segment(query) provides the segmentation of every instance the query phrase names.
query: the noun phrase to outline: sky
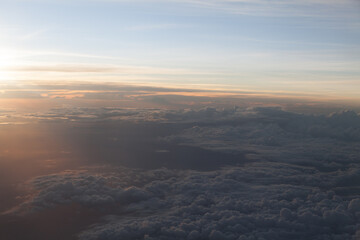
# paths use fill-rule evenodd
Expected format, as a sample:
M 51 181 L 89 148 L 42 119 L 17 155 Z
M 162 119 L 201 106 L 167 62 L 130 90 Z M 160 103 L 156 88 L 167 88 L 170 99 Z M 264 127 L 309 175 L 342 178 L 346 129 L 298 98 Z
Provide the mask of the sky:
M 360 2 L 356 0 L 61 0 L 0 0 L 0 239 L 13 240 L 25 239 L 30 240 L 159 240 L 289 240 L 315 239 L 320 240 L 360 240 Z
M 270 1 L 260 0 L 251 1 L 247 0 L 189 0 L 185 1 L 139 0 L 132 1 L 120 0 L 61 0 L 2 0 L 0 10 L 0 80 L 4 83 L 24 81 L 88 81 L 204 89 L 251 91 L 313 95 L 359 101 L 360 79 L 360 2 L 355 0 L 315 0 L 293 1 L 274 0 Z

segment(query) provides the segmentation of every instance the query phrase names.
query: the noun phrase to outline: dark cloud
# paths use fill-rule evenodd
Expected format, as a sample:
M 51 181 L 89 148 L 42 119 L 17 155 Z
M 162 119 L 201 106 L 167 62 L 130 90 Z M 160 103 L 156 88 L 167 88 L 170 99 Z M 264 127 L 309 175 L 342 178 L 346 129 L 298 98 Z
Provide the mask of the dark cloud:
M 252 163 L 242 167 L 233 167 L 215 171 L 205 172 L 170 170 L 165 169 L 146 171 L 127 169 L 118 169 L 114 172 L 100 175 L 87 172 L 79 173 L 64 173 L 36 178 L 32 183 L 39 193 L 30 200 L 22 205 L 18 211 L 30 210 L 37 211 L 75 202 L 101 211 L 107 216 L 103 221 L 80 234 L 80 239 L 239 239 L 353 239 L 359 226 L 360 208 L 360 198 L 349 199 L 343 198 L 332 191 L 323 189 L 324 180 L 330 179 L 330 176 L 324 176 L 318 171 L 280 163 Z M 342 178 L 340 174 L 332 178 Z
M 204 116 L 205 121 L 196 122 L 189 128 L 178 134 L 164 138 L 165 141 L 183 144 L 194 145 L 219 151 L 228 152 L 238 152 L 251 151 L 256 154 L 250 155 L 258 160 L 271 159 L 272 161 L 301 162 L 326 168 L 339 167 L 337 164 L 345 164 L 358 161 L 355 154 L 360 142 L 360 119 L 359 115 L 351 111 L 345 111 L 330 115 L 309 115 L 293 113 L 284 111 L 278 108 L 257 108 L 245 110 L 239 109 L 234 110 L 229 114 L 228 109 L 222 116 L 220 112 L 214 111 L 223 117 L 206 117 L 207 113 Z
M 152 109 L 144 110 L 113 108 L 73 108 L 67 110 L 55 109 L 50 117 L 63 116 L 84 123 L 85 118 L 92 123 L 108 121 L 116 123 L 109 125 L 89 125 L 96 129 L 97 135 L 95 144 L 105 145 L 101 138 L 108 139 L 109 135 L 101 135 L 109 127 L 115 149 L 124 144 L 126 151 L 135 153 L 126 156 L 133 165 L 122 163 L 126 168 L 107 160 L 110 155 L 105 154 L 110 148 L 97 155 L 88 150 L 101 163 L 106 163 L 111 166 L 91 168 L 81 171 L 69 171 L 34 178 L 30 183 L 35 193 L 9 213 L 30 215 L 67 205 L 76 204 L 96 211 L 101 217 L 95 225 L 90 225 L 79 233 L 79 239 L 100 239 L 232 239 L 241 240 L 264 239 L 343 239 L 356 240 L 360 232 L 360 166 L 358 154 L 360 147 L 360 115 L 351 111 L 344 111 L 328 115 L 314 115 L 294 113 L 277 108 L 209 108 L 177 110 Z M 115 133 L 126 130 L 134 134 L 121 137 Z M 124 121 L 132 122 L 118 129 L 114 127 Z M 149 141 L 140 142 L 147 136 Z M 239 159 L 244 153 L 247 158 Z M 234 161 L 226 156 L 236 157 Z M 197 165 L 210 166 L 201 168 Z

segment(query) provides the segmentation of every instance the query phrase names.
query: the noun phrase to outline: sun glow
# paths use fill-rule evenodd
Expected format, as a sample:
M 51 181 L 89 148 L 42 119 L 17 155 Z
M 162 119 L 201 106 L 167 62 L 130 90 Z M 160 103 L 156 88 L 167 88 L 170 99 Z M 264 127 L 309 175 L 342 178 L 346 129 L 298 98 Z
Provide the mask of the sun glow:
M 0 81 L 3 82 L 13 80 L 12 76 L 11 75 L 8 71 L 2 69 L 2 66 L 0 66 Z
M 16 66 L 16 54 L 15 52 L 13 53 L 6 51 L 0 51 L 0 80 L 1 82 L 14 80 L 13 76 L 12 75 L 13 71 L 11 68 L 15 66 Z
M 6 81 L 11 79 L 9 78 L 11 78 L 9 73 L 7 73 L 9 72 L 5 70 L 1 62 L 0 63 L 0 81 Z

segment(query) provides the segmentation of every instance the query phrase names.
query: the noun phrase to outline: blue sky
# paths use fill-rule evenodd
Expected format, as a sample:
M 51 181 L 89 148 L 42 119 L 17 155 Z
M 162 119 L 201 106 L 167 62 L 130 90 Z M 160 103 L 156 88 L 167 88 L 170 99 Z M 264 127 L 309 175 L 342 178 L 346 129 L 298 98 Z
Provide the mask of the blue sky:
M 356 98 L 360 89 L 360 2 L 355 0 L 305 0 L 301 1 L 229 0 L 148 1 L 142 0 L 125 1 L 119 0 L 77 0 L 73 1 L 37 0 L 2 0 L 0 10 L 0 81 L 38 80 L 55 81 L 66 80 L 99 81 L 112 81 L 128 83 L 205 88 L 278 92 L 290 92 L 352 98 Z

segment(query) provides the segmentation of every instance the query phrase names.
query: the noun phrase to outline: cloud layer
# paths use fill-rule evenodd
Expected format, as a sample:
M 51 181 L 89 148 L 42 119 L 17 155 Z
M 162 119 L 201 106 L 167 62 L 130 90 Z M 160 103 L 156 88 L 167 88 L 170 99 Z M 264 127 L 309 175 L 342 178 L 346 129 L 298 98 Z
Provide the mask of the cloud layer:
M 186 130 L 162 138 L 161 141 L 170 144 L 188 145 L 229 153 L 247 152 L 249 161 L 240 166 L 229 166 L 209 171 L 156 169 L 152 170 L 144 170 L 114 166 L 80 171 L 70 171 L 35 178 L 30 182 L 34 189 L 34 195 L 14 210 L 16 214 L 30 214 L 74 203 L 99 212 L 102 217 L 101 221 L 78 234 L 80 239 L 101 239 L 105 240 L 120 239 L 235 239 L 239 240 L 264 239 L 343 239 L 356 240 L 360 235 L 360 189 L 357 184 L 360 179 L 360 166 L 357 152 L 360 146 L 360 116 L 353 111 L 345 111 L 329 115 L 310 115 L 287 112 L 278 108 L 262 108 L 218 110 L 211 107 L 199 110 L 153 111 L 138 113 L 137 117 L 143 121 L 151 120 L 157 123 L 171 122 L 175 124 L 184 124 Z
M 34 211 L 38 211 L 64 204 L 76 203 L 96 209 L 105 215 L 103 221 L 80 234 L 80 239 L 290 239 L 355 239 L 356 232 L 359 228 L 360 206 L 360 198 L 344 198 L 328 189 L 350 176 L 350 172 L 331 175 L 323 174 L 317 170 L 280 163 L 252 163 L 240 168 L 236 167 L 208 172 L 157 170 L 140 172 L 129 169 L 119 169 L 117 173 L 102 175 L 83 173 L 66 173 L 36 178 L 33 183 L 39 193 L 21 207 Z M 358 177 L 360 173 L 351 173 Z

